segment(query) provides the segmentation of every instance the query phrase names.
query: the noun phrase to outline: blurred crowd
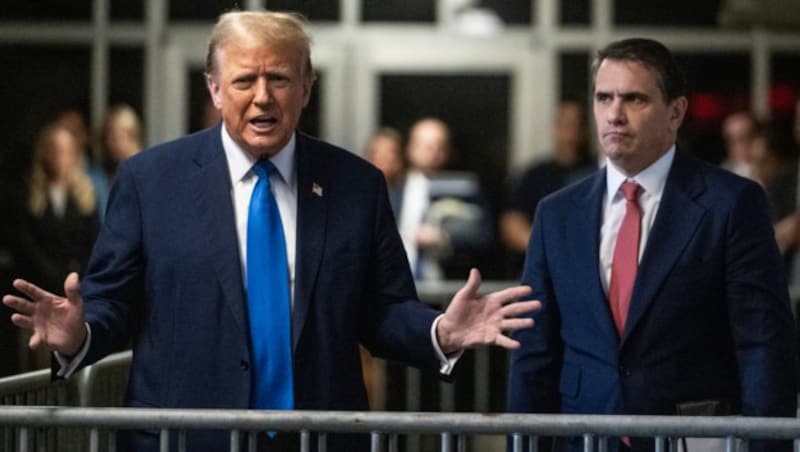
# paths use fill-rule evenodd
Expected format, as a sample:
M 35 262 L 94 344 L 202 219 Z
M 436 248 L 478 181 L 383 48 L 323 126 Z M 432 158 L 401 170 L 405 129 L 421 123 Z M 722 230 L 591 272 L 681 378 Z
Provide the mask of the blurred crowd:
M 582 178 L 604 163 L 593 149 L 586 104 L 566 100 L 559 105 L 552 120 L 552 149 L 531 165 L 506 175 L 503 200 L 489 199 L 479 171 L 466 171 L 451 164 L 459 151 L 453 147 L 453 126 L 436 117 L 419 118 L 407 131 L 381 126 L 367 141 L 360 153 L 384 173 L 397 225 L 416 280 L 431 282 L 464 278 L 470 267 L 491 268 L 489 274 L 503 279 L 518 280 L 537 204 L 543 197 Z M 13 275 L 25 276 L 52 291 L 61 293 L 65 274 L 84 269 L 102 219 L 118 163 L 142 150 L 142 123 L 136 111 L 127 104 L 111 105 L 98 131 L 90 131 L 83 113 L 78 108 L 64 108 L 39 128 L 31 153 L 30 168 L 23 178 L 26 186 L 9 206 L 4 206 L 6 225 L 12 225 L 0 258 Z M 778 242 L 785 259 L 791 284 L 800 283 L 800 262 L 800 210 L 798 206 L 800 138 L 800 100 L 796 101 L 794 123 L 778 125 L 759 120 L 751 111 L 738 111 L 725 118 L 720 129 L 725 157 L 720 166 L 762 184 L 767 196 Z M 5 313 L 0 321 L 0 342 L 5 356 L 16 355 L 0 368 L 0 375 L 49 366 L 49 357 L 25 352 Z M 213 109 L 205 114 L 207 126 L 219 120 Z
M 80 109 L 71 106 L 60 110 L 36 132 L 28 172 L 18 180 L 25 180 L 25 187 L 18 187 L 17 194 L 4 209 L 6 221 L 13 225 L 5 241 L 5 254 L 10 258 L 5 266 L 13 276 L 25 276 L 37 281 L 44 289 L 57 293 L 63 293 L 64 277 L 71 272 L 83 272 L 103 218 L 107 199 L 119 163 L 142 149 L 142 125 L 138 114 L 130 105 L 118 104 L 109 108 L 100 128 L 95 135 L 90 132 L 84 115 Z M 18 345 L 27 339 L 15 337 L 18 333 L 9 322 L 7 313 L 3 312 L 0 329 L 5 359 L 0 372 L 10 374 L 25 370 L 51 366 L 47 352 L 30 352 Z

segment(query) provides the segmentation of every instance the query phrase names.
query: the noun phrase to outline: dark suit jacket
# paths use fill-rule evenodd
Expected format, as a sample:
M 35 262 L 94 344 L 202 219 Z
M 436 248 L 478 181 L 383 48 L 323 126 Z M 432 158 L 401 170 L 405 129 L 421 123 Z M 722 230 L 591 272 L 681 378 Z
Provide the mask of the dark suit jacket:
M 719 400 L 730 404 L 732 410 L 754 416 L 794 416 L 796 408 L 794 334 L 786 283 L 762 191 L 756 184 L 700 162 L 685 153 L 677 151 L 639 267 L 626 326 L 621 340 L 615 329 L 599 274 L 599 237 L 606 180 L 605 169 L 545 199 L 537 210 L 522 281 L 534 288 L 534 298 L 542 300 L 544 308 L 534 315 L 536 326 L 515 335 L 523 346 L 512 354 L 508 399 L 509 411 L 614 414 L 675 414 L 690 401 Z M 634 447 L 644 451 L 653 445 L 634 440 Z M 579 450 L 569 440 L 563 450 Z
M 148 150 L 121 164 L 104 223 L 82 286 L 92 338 L 85 365 L 123 347 L 132 339 L 134 354 L 125 404 L 134 407 L 249 408 L 251 385 L 248 319 L 227 164 L 218 126 Z M 292 325 L 296 409 L 359 410 L 368 408 L 361 372 L 358 344 L 363 343 L 373 354 L 432 369 L 438 364 L 429 331 L 437 313 L 416 300 L 415 288 L 388 201 L 385 180 L 379 171 L 353 154 L 299 133 L 296 150 L 298 186 L 296 273 Z M 227 450 L 230 441 L 225 433 L 190 434 L 187 450 Z M 140 433 L 121 446 L 139 450 L 155 445 L 156 437 Z M 312 192 L 314 183 L 323 189 L 319 194 Z

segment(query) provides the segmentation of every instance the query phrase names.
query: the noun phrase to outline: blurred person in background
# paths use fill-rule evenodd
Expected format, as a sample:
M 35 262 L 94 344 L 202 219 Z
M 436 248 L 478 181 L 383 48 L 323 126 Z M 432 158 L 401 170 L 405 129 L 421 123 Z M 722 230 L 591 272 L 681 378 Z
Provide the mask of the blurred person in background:
M 722 134 L 725 150 L 725 158 L 721 165 L 724 168 L 740 176 L 753 179 L 753 143 L 758 133 L 758 124 L 756 119 L 749 111 L 739 111 L 728 116 L 723 120 L 722 127 Z
M 93 179 L 97 195 L 99 218 L 103 221 L 110 188 L 114 181 L 119 163 L 139 152 L 142 148 L 142 127 L 140 118 L 131 105 L 123 104 L 115 104 L 109 108 L 105 116 L 99 137 L 99 142 L 101 162 L 101 171 L 96 171 Z
M 389 192 L 389 198 L 395 218 L 399 217 L 407 169 L 403 146 L 402 134 L 396 129 L 389 127 L 382 127 L 371 136 L 366 145 L 363 154 L 365 158 L 383 172 Z
M 53 123 L 44 127 L 39 133 L 35 143 L 33 162 L 29 180 L 26 207 L 18 227 L 15 255 L 19 271 L 41 282 L 42 287 L 53 292 L 63 290 L 64 275 L 73 272 L 82 272 L 85 268 L 99 228 L 96 199 L 94 189 L 82 163 L 82 150 L 79 142 L 68 128 L 59 123 Z M 46 355 L 36 355 L 35 367 L 46 367 L 50 364 Z
M 589 150 L 587 129 L 586 110 L 581 103 L 574 101 L 565 101 L 559 105 L 552 130 L 555 147 L 552 155 L 547 161 L 536 164 L 527 169 L 514 183 L 510 191 L 507 206 L 500 219 L 500 233 L 503 243 L 512 253 L 511 272 L 518 278 L 530 234 L 534 214 L 540 200 L 549 194 L 579 180 L 592 172 L 597 166 L 595 158 Z
M 466 172 L 448 171 L 447 166 L 450 162 L 453 153 L 450 128 L 440 119 L 431 117 L 418 120 L 410 129 L 406 151 L 409 168 L 402 196 L 402 205 L 398 222 L 400 233 L 415 279 L 431 281 L 463 277 L 469 268 L 478 264 L 482 256 L 491 245 L 493 230 L 488 210 L 476 175 Z

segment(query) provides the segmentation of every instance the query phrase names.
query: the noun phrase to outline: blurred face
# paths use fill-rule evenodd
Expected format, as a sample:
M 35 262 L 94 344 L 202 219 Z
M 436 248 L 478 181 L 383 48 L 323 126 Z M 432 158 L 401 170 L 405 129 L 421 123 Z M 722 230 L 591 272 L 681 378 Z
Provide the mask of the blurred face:
M 125 122 L 119 118 L 110 122 L 108 128 L 106 138 L 106 146 L 110 157 L 115 161 L 119 162 L 135 154 L 139 151 L 139 143 L 135 140 L 133 132 Z
M 754 137 L 754 131 L 752 121 L 746 114 L 735 114 L 724 121 L 723 126 L 723 137 L 725 142 L 726 150 L 729 159 L 736 163 L 749 163 L 752 157 L 751 155 Z
M 251 42 L 246 39 L 238 44 L 229 44 L 217 52 L 217 70 L 206 80 L 215 107 L 220 111 L 224 126 L 234 141 L 246 151 L 257 157 L 270 157 L 275 155 L 288 143 L 298 124 L 301 112 L 308 102 L 311 88 L 311 75 L 304 72 L 304 62 L 299 52 L 290 47 L 282 46 L 275 47 Z
M 50 138 L 48 151 L 46 158 L 46 173 L 51 181 L 64 181 L 74 169 L 78 163 L 80 152 L 77 142 L 72 133 L 65 129 L 55 129 Z
M 403 168 L 402 151 L 399 143 L 389 137 L 383 136 L 377 136 L 372 140 L 369 152 L 371 162 L 384 173 L 384 175 L 389 182 L 393 182 L 402 175 Z
M 637 174 L 660 158 L 674 143 L 687 106 L 687 100 L 682 96 L 668 103 L 659 88 L 657 73 L 643 65 L 633 61 L 605 59 L 601 64 L 596 74 L 593 107 L 599 141 L 606 156 L 616 167 L 629 176 Z
M 583 145 L 585 130 L 583 118 L 583 109 L 578 104 L 566 103 L 559 108 L 554 129 L 557 157 L 561 157 L 568 161 L 575 159 L 579 148 Z
M 408 157 L 412 166 L 424 172 L 428 172 L 440 170 L 446 165 L 449 159 L 449 133 L 445 126 L 437 121 L 424 121 L 419 123 L 412 129 L 409 140 L 408 149 Z

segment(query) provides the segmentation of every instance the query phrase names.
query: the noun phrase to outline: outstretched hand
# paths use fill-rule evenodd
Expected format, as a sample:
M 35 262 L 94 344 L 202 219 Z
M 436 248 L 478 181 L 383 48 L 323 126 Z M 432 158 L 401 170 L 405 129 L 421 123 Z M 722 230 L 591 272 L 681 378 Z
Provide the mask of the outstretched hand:
M 513 331 L 532 327 L 534 322 L 531 317 L 517 318 L 521 315 L 541 309 L 541 301 L 518 301 L 532 294 L 529 286 L 516 286 L 482 296 L 478 295 L 481 282 L 480 272 L 473 268 L 466 283 L 454 296 L 437 326 L 437 337 L 441 350 L 447 354 L 469 348 L 488 345 L 495 345 L 514 350 L 520 346 L 519 342 L 506 336 L 505 332 Z
M 70 273 L 65 280 L 64 286 L 66 297 L 62 297 L 48 292 L 29 282 L 21 279 L 15 279 L 12 285 L 26 297 L 8 294 L 3 297 L 3 304 L 16 311 L 11 317 L 12 322 L 20 328 L 31 330 L 32 334 L 28 344 L 30 348 L 35 349 L 43 347 L 50 351 L 56 351 L 65 356 L 73 356 L 79 351 L 86 337 L 87 332 L 84 326 L 84 319 L 83 302 L 80 293 L 78 273 Z

